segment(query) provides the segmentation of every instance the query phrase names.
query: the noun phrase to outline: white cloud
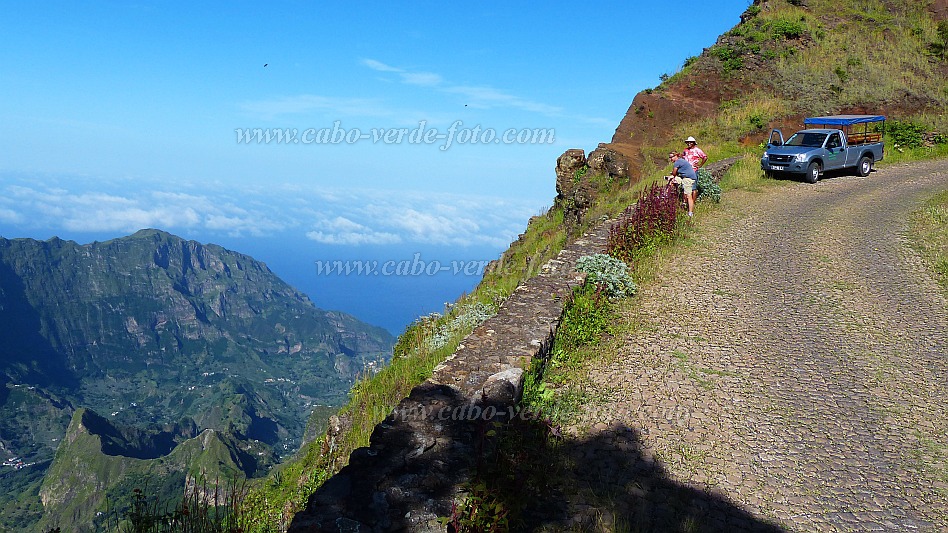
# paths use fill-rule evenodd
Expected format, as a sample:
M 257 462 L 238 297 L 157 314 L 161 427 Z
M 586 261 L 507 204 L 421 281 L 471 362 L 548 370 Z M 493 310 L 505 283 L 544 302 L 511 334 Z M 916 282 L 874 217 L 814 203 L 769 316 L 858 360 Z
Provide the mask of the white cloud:
M 434 73 L 424 72 L 416 72 L 412 73 L 402 73 L 401 76 L 402 80 L 407 84 L 423 86 L 436 86 L 442 83 L 443 79 L 440 75 Z
M 442 92 L 457 94 L 464 97 L 467 106 L 482 108 L 509 108 L 538 113 L 550 116 L 559 116 L 563 114 L 562 108 L 528 100 L 490 87 L 482 87 L 459 85 L 449 83 L 439 74 L 421 71 L 415 71 L 391 66 L 373 59 L 364 59 L 360 62 L 369 68 L 377 71 L 397 74 L 403 83 L 434 88 Z
M 102 206 L 89 210 L 81 209 L 91 204 L 82 203 L 86 198 L 77 197 L 78 201 L 74 210 L 63 221 L 63 227 L 68 230 L 79 232 L 123 231 L 132 232 L 144 228 L 193 228 L 200 222 L 200 217 L 194 209 L 189 207 L 180 208 L 158 207 L 149 208 L 135 207 L 127 207 L 119 208 Z
M 210 230 L 221 230 L 232 236 L 247 234 L 259 237 L 266 236 L 286 229 L 289 225 L 260 214 L 249 214 L 245 216 L 229 216 L 221 214 L 205 214 L 203 223 L 203 227 Z
M 14 198 L 19 210 L 17 219 L 8 222 L 58 228 L 75 232 L 133 232 L 143 228 L 157 228 L 173 231 L 188 229 L 203 229 L 235 235 L 247 234 L 264 235 L 294 225 L 291 221 L 281 219 L 284 215 L 278 212 L 249 211 L 221 198 L 165 191 L 116 192 L 96 191 L 72 192 L 62 189 L 45 189 L 13 185 L 5 189 L 8 198 Z M 97 184 L 83 184 L 84 187 L 93 187 Z
M 314 187 L 274 184 L 265 190 L 222 184 L 204 185 L 192 183 L 187 193 L 178 192 L 183 188 L 172 183 L 136 185 L 140 190 L 128 191 L 98 182 L 77 180 L 71 185 L 75 190 L 16 185 L 0 186 L 0 222 L 16 228 L 45 228 L 53 231 L 130 233 L 143 228 L 156 228 L 171 232 L 207 232 L 209 239 L 216 235 L 267 237 L 294 230 L 317 242 L 336 245 L 425 244 L 504 247 L 513 240 L 531 215 L 536 214 L 536 206 L 504 198 L 404 190 L 400 191 Z
M 328 223 L 328 224 L 332 229 L 340 231 L 359 231 L 366 230 L 367 228 L 344 217 L 338 216 Z
M 559 115 L 563 112 L 562 108 L 528 100 L 488 87 L 464 86 L 452 86 L 443 89 L 448 92 L 462 95 L 470 106 L 484 108 L 506 107 L 553 116 Z
M 23 216 L 19 213 L 11 209 L 4 208 L 0 208 L 0 222 L 15 224 L 21 223 L 23 220 Z
M 325 244 L 351 245 L 374 244 L 397 244 L 402 240 L 399 235 L 392 233 L 375 231 L 364 225 L 353 221 L 345 217 L 339 216 L 332 219 L 316 222 L 317 229 L 306 233 L 307 238 Z
M 342 245 L 365 245 L 396 244 L 402 242 L 401 238 L 397 235 L 383 232 L 354 232 L 326 233 L 319 231 L 311 231 L 306 233 L 307 238 L 323 244 Z
M 268 99 L 242 102 L 239 106 L 241 110 L 261 120 L 269 121 L 292 116 L 320 115 L 331 120 L 358 118 L 382 118 L 392 120 L 399 124 L 416 125 L 419 117 L 427 117 L 432 124 L 440 119 L 429 110 L 405 109 L 381 97 L 341 97 L 312 94 L 299 94 Z M 492 87 L 463 85 L 451 83 L 438 73 L 397 67 L 369 58 L 359 60 L 360 65 L 387 76 L 391 81 L 458 97 L 465 106 L 483 109 L 511 109 L 535 113 L 551 117 L 561 117 L 566 114 L 562 108 L 514 95 Z M 589 117 L 576 117 L 581 120 L 589 120 Z
M 361 63 L 371 69 L 382 72 L 404 72 L 403 70 L 395 67 L 390 66 L 379 61 L 372 59 L 362 59 Z
M 311 199 L 311 205 L 293 212 L 299 217 L 310 219 L 307 237 L 320 243 L 340 245 L 416 243 L 441 245 L 506 247 L 523 229 L 530 216 L 536 213 L 536 206 L 504 198 L 405 190 L 404 191 L 314 188 L 310 190 L 300 187 L 292 187 L 294 197 Z
M 408 208 L 395 211 L 391 213 L 392 224 L 396 227 L 404 230 L 416 240 L 427 241 L 439 244 L 460 244 L 475 238 L 480 234 L 478 224 L 468 216 L 462 216 L 448 217 L 419 211 L 413 208 Z

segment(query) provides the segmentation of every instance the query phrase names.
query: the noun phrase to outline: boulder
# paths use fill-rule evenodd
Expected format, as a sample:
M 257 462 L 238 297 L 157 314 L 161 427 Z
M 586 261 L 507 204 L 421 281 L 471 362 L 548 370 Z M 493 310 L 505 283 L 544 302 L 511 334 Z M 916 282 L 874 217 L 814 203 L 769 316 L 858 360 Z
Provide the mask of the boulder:
M 605 144 L 600 143 L 596 150 L 590 153 L 586 161 L 588 168 L 588 172 L 593 175 L 602 175 L 607 177 L 611 180 L 620 179 L 628 179 L 630 175 L 629 170 L 630 166 L 627 158 L 618 152 L 605 146 Z

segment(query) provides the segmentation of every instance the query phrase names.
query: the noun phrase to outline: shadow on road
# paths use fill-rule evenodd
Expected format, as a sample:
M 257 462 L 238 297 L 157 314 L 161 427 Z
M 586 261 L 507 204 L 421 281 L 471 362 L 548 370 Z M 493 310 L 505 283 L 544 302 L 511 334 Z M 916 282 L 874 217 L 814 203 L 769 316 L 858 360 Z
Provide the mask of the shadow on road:
M 535 456 L 524 465 L 531 469 L 534 482 L 530 488 L 531 496 L 521 512 L 521 522 L 511 525 L 512 530 L 532 531 L 731 532 L 781 532 L 785 530 L 774 523 L 753 515 L 721 494 L 692 487 L 670 479 L 665 467 L 644 450 L 639 432 L 633 428 L 617 426 L 590 438 L 549 440 L 538 449 L 528 450 Z
M 295 515 L 289 531 L 428 531 L 440 516 L 449 531 L 519 531 L 782 532 L 778 525 L 754 516 L 722 495 L 689 486 L 670 479 L 665 467 L 645 450 L 638 430 L 619 426 L 586 439 L 564 438 L 546 421 L 536 417 L 522 416 L 471 420 L 463 417 L 450 421 L 432 421 L 430 414 L 448 412 L 471 405 L 446 386 L 421 386 L 399 405 L 403 412 L 424 406 L 428 416 L 391 416 L 373 432 L 371 447 L 355 450 L 347 465 L 313 494 L 306 509 Z

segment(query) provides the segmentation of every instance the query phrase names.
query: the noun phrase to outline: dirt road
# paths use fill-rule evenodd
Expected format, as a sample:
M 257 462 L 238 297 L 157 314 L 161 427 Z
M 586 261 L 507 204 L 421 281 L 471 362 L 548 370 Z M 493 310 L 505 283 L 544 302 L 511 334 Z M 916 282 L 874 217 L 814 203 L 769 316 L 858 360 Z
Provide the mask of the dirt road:
M 935 192 L 948 188 L 948 161 L 882 167 L 866 178 L 839 176 L 814 184 L 794 183 L 757 193 L 744 192 L 727 194 L 721 209 L 702 218 L 698 242 L 675 253 L 668 270 L 624 311 L 641 326 L 624 341 L 618 360 L 590 371 L 588 392 L 596 400 L 572 432 L 578 490 L 568 501 L 574 519 L 584 514 L 607 528 L 626 529 L 848 531 L 948 531 L 948 301 L 904 238 L 909 213 Z M 682 289 L 686 280 L 698 281 L 690 292 Z

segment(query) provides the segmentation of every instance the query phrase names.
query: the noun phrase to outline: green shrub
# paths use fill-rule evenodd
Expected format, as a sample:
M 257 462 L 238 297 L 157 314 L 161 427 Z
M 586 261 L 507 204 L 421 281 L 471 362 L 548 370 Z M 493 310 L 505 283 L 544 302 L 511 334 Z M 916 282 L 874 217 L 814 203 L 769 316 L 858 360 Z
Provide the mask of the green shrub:
M 892 120 L 886 124 L 887 134 L 894 147 L 911 148 L 915 148 L 923 145 L 923 133 L 924 129 L 922 125 L 914 122 L 904 122 Z
M 496 313 L 496 307 L 489 303 L 474 301 L 470 301 L 450 306 L 450 314 L 443 317 L 438 313 L 433 313 L 421 318 L 422 323 L 426 323 L 432 325 L 428 329 L 428 335 L 424 343 L 427 349 L 431 351 L 439 350 L 450 344 L 452 340 L 463 336 Z
M 710 172 L 705 169 L 700 169 L 697 171 L 698 177 L 697 188 L 699 193 L 698 200 L 710 200 L 716 203 L 720 202 L 722 191 L 720 187 L 714 180 Z
M 458 504 L 456 503 L 451 516 L 438 519 L 450 531 L 461 532 L 501 532 L 510 530 L 510 509 L 505 501 L 502 489 L 487 485 L 488 481 L 481 480 L 472 483 L 465 488 L 466 497 Z
M 595 254 L 581 257 L 577 260 L 576 270 L 587 274 L 587 283 L 592 283 L 602 288 L 609 297 L 620 297 L 633 296 L 637 288 L 629 273 L 627 263 L 606 254 Z
M 584 164 L 583 166 L 577 169 L 574 173 L 574 182 L 578 182 L 582 180 L 583 177 L 585 177 L 589 169 L 588 165 Z
M 743 65 L 743 60 L 741 57 L 741 52 L 737 49 L 726 46 L 715 46 L 710 49 L 709 54 L 712 56 L 717 58 L 722 62 L 723 72 L 726 75 L 732 72 L 740 69 Z
M 940 58 L 945 59 L 948 55 L 948 21 L 942 19 L 937 26 L 937 32 L 938 40 L 935 44 L 940 48 Z
M 758 130 L 763 129 L 767 124 L 766 118 L 763 114 L 758 112 L 759 113 L 752 113 L 748 118 L 749 124 Z
M 834 72 L 838 78 L 841 83 L 846 83 L 849 79 L 850 75 L 846 69 L 840 66 L 835 66 Z
M 725 75 L 735 71 L 740 70 L 743 66 L 743 59 L 739 57 L 735 57 L 723 62 L 723 71 Z
M 943 60 L 948 58 L 948 21 L 940 21 L 937 26 L 936 34 L 937 36 L 934 42 L 929 43 L 929 51 L 934 55 Z
M 806 32 L 806 27 L 804 23 L 800 21 L 796 21 L 785 19 L 776 19 L 769 23 L 769 29 L 774 40 L 789 39 L 793 39 L 801 37 Z

